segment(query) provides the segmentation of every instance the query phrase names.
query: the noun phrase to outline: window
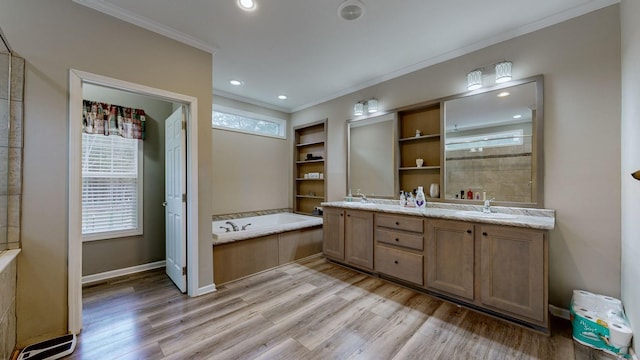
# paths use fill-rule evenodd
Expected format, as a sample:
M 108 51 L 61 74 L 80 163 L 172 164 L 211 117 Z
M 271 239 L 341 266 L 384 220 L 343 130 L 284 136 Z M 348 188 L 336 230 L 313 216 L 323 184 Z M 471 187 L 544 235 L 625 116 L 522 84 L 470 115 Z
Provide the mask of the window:
M 253 134 L 279 138 L 286 139 L 286 121 L 281 119 L 273 118 L 265 115 L 257 114 L 220 106 L 214 105 L 214 111 L 212 111 L 212 127 L 215 128 Z
M 99 134 L 90 134 L 82 133 L 82 229 L 83 241 L 138 235 L 142 235 L 142 180 L 142 141 L 123 138 L 119 136 L 106 136 Z
M 461 150 L 480 151 L 484 148 L 511 146 L 522 145 L 524 136 L 522 129 L 507 131 L 497 132 L 471 136 L 448 137 L 445 146 L 445 151 Z

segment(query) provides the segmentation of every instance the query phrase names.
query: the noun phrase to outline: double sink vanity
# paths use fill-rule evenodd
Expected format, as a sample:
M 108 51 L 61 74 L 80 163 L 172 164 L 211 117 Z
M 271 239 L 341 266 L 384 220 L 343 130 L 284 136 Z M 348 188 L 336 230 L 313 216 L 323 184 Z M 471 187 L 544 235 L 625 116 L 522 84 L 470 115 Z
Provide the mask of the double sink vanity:
M 401 207 L 388 200 L 374 200 L 368 203 L 354 202 L 323 202 L 324 231 L 323 254 L 331 260 L 366 272 L 517 323 L 547 333 L 549 328 L 548 309 L 548 241 L 547 232 L 555 226 L 554 210 L 493 207 L 491 214 L 481 212 L 482 206 L 433 203 L 423 209 Z
M 540 331 L 548 333 L 548 231 L 554 228 L 555 212 L 544 208 L 543 76 L 539 75 L 402 108 L 372 117 L 359 117 L 347 121 L 347 192 L 356 191 L 366 201 L 323 202 L 323 253 L 331 260 Z M 421 186 L 429 191 L 427 209 L 401 207 L 397 199 L 400 192 L 413 192 Z

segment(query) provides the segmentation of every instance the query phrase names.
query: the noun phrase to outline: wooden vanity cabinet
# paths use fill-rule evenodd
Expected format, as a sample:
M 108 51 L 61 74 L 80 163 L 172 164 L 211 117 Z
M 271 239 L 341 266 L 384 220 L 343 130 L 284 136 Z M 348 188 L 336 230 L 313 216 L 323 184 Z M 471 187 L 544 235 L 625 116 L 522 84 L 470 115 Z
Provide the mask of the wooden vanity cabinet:
M 345 210 L 346 215 L 344 227 L 345 261 L 349 264 L 367 270 L 373 270 L 374 266 L 373 231 L 373 220 L 374 216 L 373 212 L 353 210 Z
M 376 242 L 375 251 L 375 264 L 374 268 L 376 272 L 394 277 L 398 279 L 422 286 L 424 282 L 422 268 L 423 270 L 424 257 L 423 253 L 424 243 L 424 221 L 420 218 L 376 213 L 376 221 L 375 238 Z
M 467 301 L 474 301 L 474 223 L 450 220 L 430 219 L 426 221 L 427 227 L 425 254 L 427 258 L 425 269 L 426 288 L 432 291 L 461 298 Z
M 323 253 L 326 257 L 342 261 L 344 260 L 344 247 L 345 239 L 344 234 L 345 222 L 345 211 L 342 209 L 326 207 L 323 212 Z
M 323 213 L 323 251 L 324 255 L 332 259 L 348 263 L 350 265 L 367 270 L 373 270 L 373 213 L 368 211 L 346 210 L 327 207 Z
M 548 327 L 548 289 L 547 278 L 548 270 L 547 266 L 548 248 L 543 231 L 531 229 L 522 229 L 505 226 L 493 225 L 476 225 L 477 232 L 476 237 L 480 243 L 479 302 L 484 306 L 521 319 Z

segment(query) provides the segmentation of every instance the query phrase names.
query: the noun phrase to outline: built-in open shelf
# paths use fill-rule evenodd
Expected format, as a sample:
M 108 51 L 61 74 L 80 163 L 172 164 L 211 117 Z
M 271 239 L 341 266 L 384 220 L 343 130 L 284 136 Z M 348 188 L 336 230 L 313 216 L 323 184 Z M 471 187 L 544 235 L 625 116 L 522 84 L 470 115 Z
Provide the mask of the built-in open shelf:
M 309 124 L 298 126 L 294 128 L 294 154 L 293 211 L 300 214 L 313 215 L 314 210 L 319 207 L 322 202 L 327 200 L 324 195 L 326 192 L 326 144 L 327 134 L 326 119 Z M 322 174 L 322 178 L 305 178 L 304 175 L 311 174 Z M 321 157 L 323 159 L 307 160 L 307 156 Z M 323 194 L 321 195 L 309 195 L 307 194 Z

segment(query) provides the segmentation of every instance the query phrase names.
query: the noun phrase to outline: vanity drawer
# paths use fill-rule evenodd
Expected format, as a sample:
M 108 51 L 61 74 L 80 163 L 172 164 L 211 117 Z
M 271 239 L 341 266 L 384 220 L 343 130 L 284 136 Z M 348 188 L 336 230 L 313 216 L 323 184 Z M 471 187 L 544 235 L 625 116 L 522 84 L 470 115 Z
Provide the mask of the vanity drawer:
M 376 241 L 383 243 L 391 244 L 405 247 L 417 250 L 423 250 L 424 246 L 424 238 L 422 235 L 406 233 L 384 229 L 385 228 L 377 228 L 375 235 Z
M 423 255 L 408 252 L 394 249 L 384 246 L 377 245 L 375 249 L 375 253 L 374 270 L 381 273 L 403 280 L 423 286 Z
M 423 219 L 419 217 L 412 217 L 398 216 L 383 214 L 376 214 L 376 225 L 380 227 L 409 231 L 423 233 Z

